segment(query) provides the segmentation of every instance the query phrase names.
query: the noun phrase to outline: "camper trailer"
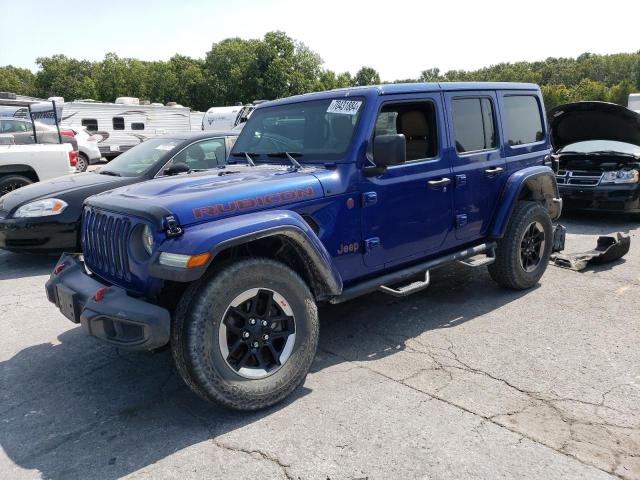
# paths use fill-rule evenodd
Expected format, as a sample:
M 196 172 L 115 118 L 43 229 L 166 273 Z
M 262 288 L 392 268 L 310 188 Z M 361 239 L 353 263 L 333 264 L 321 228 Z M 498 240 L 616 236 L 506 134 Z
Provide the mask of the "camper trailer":
M 628 104 L 628 108 L 635 111 L 640 113 L 640 93 L 629 94 Z
M 207 110 L 202 119 L 202 130 L 212 130 L 219 131 L 230 130 L 239 125 L 246 122 L 251 113 L 259 103 L 263 103 L 265 100 L 258 100 L 250 104 L 244 106 L 240 105 L 229 107 L 212 107 Z
M 136 97 L 119 97 L 115 103 L 105 103 L 88 100 L 80 100 L 63 103 L 63 107 L 60 125 L 72 128 L 83 128 L 100 138 L 99 145 L 102 155 L 107 158 L 112 158 L 149 138 L 170 133 L 181 133 L 191 131 L 191 113 L 189 108 L 180 106 L 165 106 L 158 104 L 142 105 Z

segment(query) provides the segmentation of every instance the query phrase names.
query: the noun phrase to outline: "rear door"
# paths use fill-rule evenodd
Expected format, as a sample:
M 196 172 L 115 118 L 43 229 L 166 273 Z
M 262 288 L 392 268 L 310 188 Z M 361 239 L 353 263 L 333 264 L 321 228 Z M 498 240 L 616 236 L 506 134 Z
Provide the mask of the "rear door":
M 458 92 L 453 91 L 445 94 L 449 120 L 449 135 L 452 140 L 451 157 L 455 192 L 454 199 L 456 239 L 471 241 L 484 235 L 488 228 L 501 193 L 507 178 L 506 166 L 499 136 L 499 117 L 496 93 L 492 91 Z
M 365 244 L 364 262 L 368 266 L 391 265 L 421 257 L 439 248 L 452 226 L 452 198 L 450 165 L 443 151 L 446 140 L 440 92 L 406 100 L 401 96 L 389 96 L 382 104 L 378 113 L 373 135 L 403 133 L 407 140 L 407 162 L 389 167 L 380 176 L 362 178 L 363 230 Z

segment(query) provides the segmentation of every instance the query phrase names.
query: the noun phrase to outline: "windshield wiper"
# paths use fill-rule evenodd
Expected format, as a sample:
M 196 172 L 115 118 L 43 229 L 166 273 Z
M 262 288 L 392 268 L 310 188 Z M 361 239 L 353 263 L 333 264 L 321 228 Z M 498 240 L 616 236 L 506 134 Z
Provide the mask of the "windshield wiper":
M 256 166 L 254 162 L 251 157 L 252 155 L 256 155 L 258 154 L 248 152 L 244 151 L 246 152 L 235 152 L 231 154 L 232 156 L 237 157 L 245 157 L 245 158 L 250 166 L 254 167 Z
M 105 170 L 100 170 L 98 173 L 105 175 L 115 176 L 119 177 L 122 175 L 118 173 L 113 171 Z
M 279 158 L 287 158 L 290 162 L 294 171 L 296 171 L 302 168 L 302 166 L 294 157 L 300 157 L 303 155 L 298 152 L 288 152 L 284 151 L 282 152 L 278 152 L 268 153 L 266 157 Z

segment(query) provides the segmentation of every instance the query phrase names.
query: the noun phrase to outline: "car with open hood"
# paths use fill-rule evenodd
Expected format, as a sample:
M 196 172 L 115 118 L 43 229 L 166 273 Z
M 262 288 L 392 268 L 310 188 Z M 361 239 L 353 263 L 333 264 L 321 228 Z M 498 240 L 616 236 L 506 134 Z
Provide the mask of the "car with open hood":
M 0 248 L 18 252 L 80 252 L 79 230 L 83 203 L 90 196 L 113 189 L 162 177 L 201 171 L 222 166 L 237 136 L 237 132 L 207 132 L 197 133 L 170 134 L 150 139 L 125 152 L 105 166 L 93 172 L 79 173 L 59 177 L 26 186 L 0 197 Z
M 567 208 L 612 212 L 622 212 L 640 215 L 640 113 L 612 103 L 590 101 L 573 103 L 559 106 L 548 113 L 551 130 L 551 139 L 554 149 L 554 164 L 560 193 Z

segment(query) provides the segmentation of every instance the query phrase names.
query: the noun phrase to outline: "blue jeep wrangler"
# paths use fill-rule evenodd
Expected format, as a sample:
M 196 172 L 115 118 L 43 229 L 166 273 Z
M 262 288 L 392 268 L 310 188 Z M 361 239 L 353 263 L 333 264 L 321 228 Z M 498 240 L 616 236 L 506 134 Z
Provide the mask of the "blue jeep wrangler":
M 190 388 L 205 399 L 243 410 L 260 409 L 282 400 L 303 382 L 315 355 L 319 331 L 317 302 L 337 303 L 377 290 L 401 297 L 426 288 L 430 270 L 457 260 L 472 266 L 487 265 L 492 278 L 505 287 L 524 290 L 536 284 L 545 271 L 551 251 L 563 248 L 563 228 L 551 225 L 562 213 L 554 172 L 545 164 L 551 149 L 540 89 L 536 85 L 503 83 L 393 84 L 313 93 L 258 105 L 238 138 L 225 168 L 154 180 L 93 196 L 85 202 L 81 233 L 83 255 L 63 255 L 46 285 L 47 296 L 71 321 L 82 324 L 88 333 L 120 348 L 155 349 L 169 344 L 179 373 Z

